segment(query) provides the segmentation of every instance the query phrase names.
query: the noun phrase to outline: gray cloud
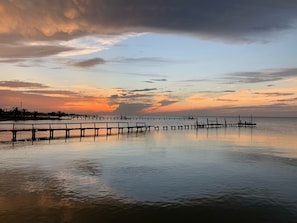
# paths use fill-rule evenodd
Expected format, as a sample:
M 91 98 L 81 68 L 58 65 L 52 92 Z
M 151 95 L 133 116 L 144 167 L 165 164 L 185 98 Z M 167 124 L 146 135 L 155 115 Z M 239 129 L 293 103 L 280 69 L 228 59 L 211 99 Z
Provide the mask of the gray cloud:
M 233 90 L 226 90 L 222 92 L 229 93 L 235 93 L 237 91 Z
M 44 57 L 58 54 L 64 52 L 69 51 L 74 49 L 74 48 L 57 45 L 53 46 L 54 45 L 35 45 L 33 46 L 29 45 L 25 45 L 19 44 L 13 45 L 1 44 L 1 41 L 0 43 L 1 50 L 0 53 L 0 57 L 9 58 L 27 58 L 40 57 Z M 1 33 L 0 36 L 1 38 Z
M 150 97 L 153 95 L 143 94 L 132 94 L 126 95 L 128 94 L 124 94 L 120 95 L 112 95 L 108 98 L 113 99 L 130 99 L 145 98 Z
M 152 79 L 147 81 L 143 81 L 146 83 L 150 83 L 151 84 L 157 82 L 165 82 L 169 81 L 165 78 L 155 78 L 157 79 Z
M 296 98 L 282 99 L 276 100 L 279 102 L 293 102 L 297 101 L 297 96 Z
M 152 81 L 159 82 L 164 82 L 169 81 L 167 79 L 163 78 L 159 79 L 151 79 Z
M 171 104 L 177 103 L 179 101 L 173 100 L 163 100 L 159 102 L 161 105 L 162 106 L 167 106 Z
M 113 112 L 116 114 L 125 113 L 130 115 L 141 114 L 143 110 L 150 107 L 151 105 L 152 104 L 136 103 L 132 103 L 134 104 L 128 103 L 120 103 L 118 108 Z
M 24 91 L 24 93 L 29 94 L 46 95 L 50 96 L 57 95 L 69 96 L 73 97 L 74 96 L 79 96 L 80 94 L 76 92 L 65 90 L 27 90 L 29 91 Z
M 96 34 L 118 34 L 126 32 L 154 32 L 185 33 L 197 35 L 205 38 L 229 40 L 249 41 L 257 39 L 264 39 L 269 34 L 273 32 L 292 28 L 297 17 L 297 2 L 293 0 L 252 0 L 248 1 L 242 0 L 227 0 L 223 1 L 219 0 L 208 1 L 202 0 L 189 0 L 185 1 L 181 0 L 166 1 L 160 0 L 80 0 L 55 0 L 51 1 L 39 0 L 37 5 L 35 0 L 28 0 L 24 1 L 1 1 L 2 11 L 0 42 L 4 42 L 24 40 L 68 40 L 82 36 Z
M 6 59 L 4 60 L 0 60 L 0 63 L 15 63 L 22 62 L 22 60 L 20 59 Z
M 147 88 L 143 89 L 137 89 L 129 91 L 132 93 L 137 92 L 141 92 L 154 91 L 158 89 L 156 88 Z
M 97 65 L 104 64 L 106 61 L 104 59 L 100 58 L 92 58 L 94 59 L 90 59 L 76 62 L 73 62 L 69 63 L 73 66 L 81 67 L 83 68 L 92 67 Z
M 260 93 L 262 92 L 256 92 L 252 94 L 254 94 L 261 95 L 269 97 L 270 96 L 290 96 L 295 94 L 293 93 L 288 93 L 274 92 Z
M 36 89 L 45 88 L 49 88 L 49 86 L 39 83 L 29 82 L 14 80 L 16 81 L 0 81 L 0 87 L 18 88 L 38 88 Z
M 249 83 L 253 83 L 270 82 L 282 80 L 290 78 L 294 78 L 297 77 L 297 68 L 289 68 L 291 69 L 286 69 L 270 71 L 252 72 L 242 72 L 227 74 L 225 80 L 229 80 L 225 83 L 228 84 Z

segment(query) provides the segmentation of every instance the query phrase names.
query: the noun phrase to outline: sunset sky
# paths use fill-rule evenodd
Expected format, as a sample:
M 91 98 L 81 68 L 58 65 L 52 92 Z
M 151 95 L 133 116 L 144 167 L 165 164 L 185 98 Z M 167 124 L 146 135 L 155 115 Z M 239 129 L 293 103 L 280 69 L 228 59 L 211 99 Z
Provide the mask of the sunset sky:
M 55 111 L 95 114 L 138 114 L 221 115 L 297 116 L 297 0 L 119 0 L 0 0 L 0 108 L 9 109 L 16 107 L 48 112 Z

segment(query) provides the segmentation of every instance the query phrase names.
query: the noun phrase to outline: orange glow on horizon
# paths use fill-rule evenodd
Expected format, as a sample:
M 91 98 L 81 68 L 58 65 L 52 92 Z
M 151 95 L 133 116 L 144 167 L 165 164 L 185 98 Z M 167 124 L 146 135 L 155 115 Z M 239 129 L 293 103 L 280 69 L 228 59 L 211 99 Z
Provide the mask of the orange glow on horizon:
M 118 107 L 120 105 L 109 105 L 105 103 L 97 102 L 93 103 L 95 102 L 77 101 L 79 102 L 68 102 L 63 105 L 60 107 L 62 110 L 69 111 L 93 112 L 97 113 L 104 112 L 111 112 L 115 111 Z

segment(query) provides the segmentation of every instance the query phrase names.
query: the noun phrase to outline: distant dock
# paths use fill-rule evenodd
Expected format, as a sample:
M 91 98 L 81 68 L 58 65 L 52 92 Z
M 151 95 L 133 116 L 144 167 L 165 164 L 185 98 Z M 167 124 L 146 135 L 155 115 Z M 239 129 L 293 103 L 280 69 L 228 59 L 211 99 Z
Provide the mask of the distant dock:
M 207 119 L 205 123 L 199 122 L 197 120 L 191 124 L 175 125 L 148 125 L 144 122 L 134 122 L 136 123 L 128 122 L 86 122 L 74 123 L 70 122 L 46 123 L 31 123 L 33 124 L 25 123 L 8 123 L 0 124 L 0 136 L 6 134 L 5 135 L 6 141 L 1 141 L 1 136 L 0 138 L 0 142 L 32 141 L 41 140 L 51 140 L 61 138 L 65 138 L 65 139 L 77 137 L 84 137 L 91 136 L 96 137 L 100 135 L 104 135 L 108 136 L 114 134 L 123 134 L 138 133 L 150 131 L 152 129 L 156 131 L 162 130 L 165 131 L 173 130 L 206 129 L 234 127 L 254 127 L 257 125 L 252 120 L 248 122 L 243 122 L 239 119 L 237 123 L 228 123 L 225 119 L 223 123 L 219 123 L 218 119 L 212 120 Z

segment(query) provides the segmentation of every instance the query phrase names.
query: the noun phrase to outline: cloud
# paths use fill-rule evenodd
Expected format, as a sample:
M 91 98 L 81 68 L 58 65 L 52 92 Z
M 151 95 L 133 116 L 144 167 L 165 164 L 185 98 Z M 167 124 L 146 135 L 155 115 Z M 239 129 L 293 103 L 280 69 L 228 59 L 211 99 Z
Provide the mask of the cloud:
M 159 79 L 151 79 L 152 81 L 159 82 L 164 82 L 169 81 L 167 79 L 163 78 Z
M 295 94 L 293 93 L 289 93 L 275 92 L 265 92 L 267 93 L 263 92 L 265 93 L 260 92 L 256 92 L 252 94 L 262 95 L 267 97 L 276 96 L 276 97 L 281 96 L 290 96 Z
M 122 113 L 132 115 L 141 114 L 143 111 L 151 106 L 151 104 L 135 103 L 120 103 L 118 107 L 114 112 L 116 114 L 120 114 Z
M 70 55 L 85 54 L 98 51 L 115 44 L 126 38 L 123 34 L 132 33 L 136 34 L 148 32 L 187 34 L 203 38 L 227 41 L 240 41 L 245 42 L 266 40 L 273 33 L 294 28 L 297 17 L 297 2 L 290 0 L 264 0 L 260 1 L 256 0 L 247 1 L 243 0 L 227 0 L 223 1 L 219 0 L 208 1 L 200 0 L 175 1 L 147 0 L 138 1 L 134 0 L 64 0 L 56 1 L 39 0 L 37 4 L 35 0 L 17 1 L 11 1 L 5 0 L 0 2 L 0 42 L 1 48 L 0 57 L 17 57 L 21 58 L 46 56 L 59 54 L 65 56 Z M 139 59 L 130 58 L 130 62 L 139 62 Z M 48 46 L 44 46 L 43 42 L 53 42 Z M 149 58 L 156 63 L 156 58 Z M 36 42 L 38 45 L 29 45 Z
M 179 102 L 176 100 L 163 100 L 161 101 L 158 102 L 162 105 L 160 106 L 166 106 Z
M 154 91 L 158 89 L 156 88 L 147 88 L 143 89 L 137 89 L 129 91 L 132 93 L 137 92 L 141 92 Z
M 32 94 L 48 96 L 53 97 L 81 97 L 81 94 L 77 92 L 73 91 L 63 90 L 27 90 L 29 91 L 24 91 L 25 94 Z
M 84 34 L 88 36 L 84 36 L 66 41 L 59 41 L 59 44 L 64 46 L 66 47 L 73 48 L 73 50 L 59 53 L 58 56 L 66 57 L 70 56 L 83 55 L 89 54 L 108 49 L 110 47 L 116 45 L 120 42 L 125 40 L 129 38 L 136 37 L 141 35 L 143 34 L 133 33 L 122 33 L 124 34 L 112 35 L 107 35 L 97 34 L 93 36 L 89 36 L 88 34 Z
M 236 102 L 239 100 L 231 99 L 223 99 L 219 98 L 218 100 L 217 98 L 217 101 L 228 102 Z
M 117 95 L 112 95 L 108 98 L 113 99 L 126 99 L 124 100 L 131 99 L 137 99 L 139 98 L 143 100 L 145 98 L 152 97 L 152 95 L 146 94 L 130 94 L 126 95 L 128 94 L 119 95 L 115 94 Z
M 121 63 L 149 63 L 147 64 L 154 63 L 152 64 L 159 63 L 169 63 L 174 62 L 163 58 L 155 57 L 142 57 L 136 58 L 138 57 L 133 58 L 129 58 L 123 57 L 121 58 L 117 58 L 113 60 L 112 61 L 112 62 Z
M 296 98 L 282 99 L 276 100 L 279 102 L 297 102 L 297 96 Z
M 150 83 L 151 84 L 157 82 L 165 82 L 169 81 L 165 78 L 155 78 L 157 79 L 152 79 L 147 81 L 143 81 L 146 83 Z
M 237 91 L 233 90 L 226 90 L 222 92 L 229 93 L 235 93 Z
M 22 62 L 22 60 L 20 59 L 6 59 L 4 60 L 0 60 L 0 63 L 15 63 Z
M 64 46 L 60 45 L 31 45 L 19 44 L 13 45 L 1 44 L 1 41 L 0 43 L 1 50 L 0 53 L 0 57 L 7 58 L 25 58 L 44 57 L 59 54 L 59 53 L 73 50 L 74 48 Z
M 158 32 L 191 33 L 211 38 L 232 39 L 246 40 L 255 38 L 271 32 L 291 28 L 296 18 L 297 4 L 295 1 L 287 0 L 274 0 L 276 1 L 264 0 L 260 1 L 254 0 L 246 1 L 220 0 L 208 1 L 198 0 L 178 1 L 144 0 L 140 1 L 130 0 L 69 0 L 51 1 L 39 0 L 37 5 L 34 0 L 27 0 L 25 1 L 2 1 L 0 7 L 2 18 L 0 23 L 2 39 L 9 35 L 16 39 L 21 38 L 34 39 L 45 40 L 43 39 L 67 40 L 86 35 L 97 34 L 118 34 L 130 31 L 134 32 L 153 31 Z
M 228 74 L 226 76 L 224 79 L 229 81 L 225 83 L 228 84 L 249 83 L 250 83 L 273 82 L 291 78 L 296 78 L 297 76 L 297 68 L 292 68 L 288 69 L 284 69 L 268 71 L 252 72 L 240 72 Z
M 106 62 L 104 59 L 100 58 L 92 58 L 94 59 L 90 59 L 76 62 L 69 63 L 73 66 L 80 67 L 84 68 L 91 67 L 98 65 L 103 64 Z
M 45 88 L 49 88 L 49 86 L 39 83 L 29 82 L 14 80 L 16 81 L 0 81 L 0 87 L 17 88 L 38 88 L 36 89 Z

